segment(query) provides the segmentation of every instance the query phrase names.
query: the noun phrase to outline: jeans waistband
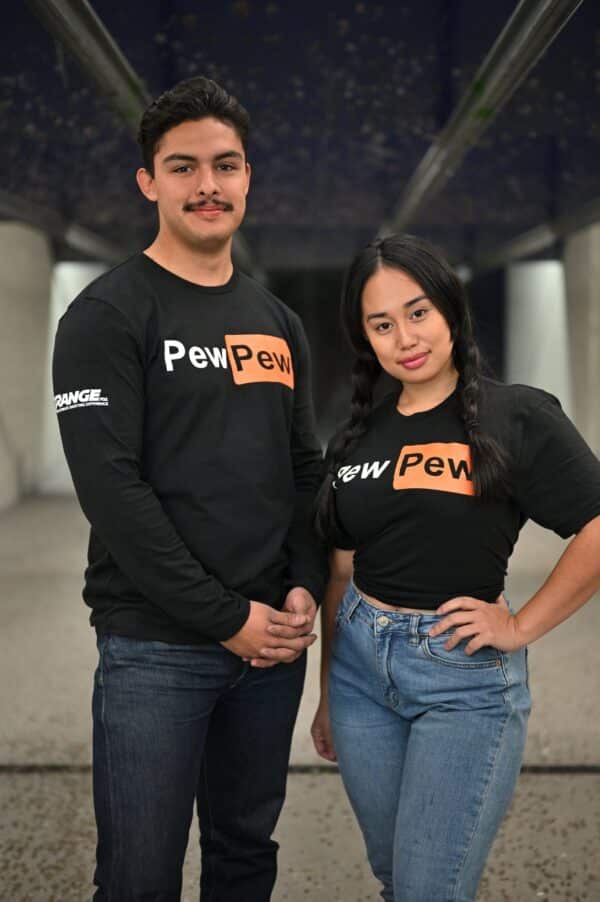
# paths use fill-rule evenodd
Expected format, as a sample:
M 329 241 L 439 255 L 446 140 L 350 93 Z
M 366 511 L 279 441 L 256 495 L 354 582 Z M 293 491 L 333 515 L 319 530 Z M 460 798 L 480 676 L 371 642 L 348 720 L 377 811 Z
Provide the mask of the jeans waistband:
M 407 633 L 413 637 L 427 632 L 430 627 L 442 617 L 433 611 L 432 614 L 395 612 L 376 607 L 367 601 L 361 594 L 353 582 L 350 582 L 344 601 L 343 617 L 350 621 L 357 611 L 360 611 L 360 616 L 364 619 L 368 618 L 371 623 L 375 626 L 383 627 L 387 629 L 391 628 Z

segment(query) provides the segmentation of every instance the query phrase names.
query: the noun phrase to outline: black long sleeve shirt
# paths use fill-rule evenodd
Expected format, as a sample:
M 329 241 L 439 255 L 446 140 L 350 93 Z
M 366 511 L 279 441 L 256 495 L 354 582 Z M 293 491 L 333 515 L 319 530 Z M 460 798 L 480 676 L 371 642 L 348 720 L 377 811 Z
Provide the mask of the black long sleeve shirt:
M 300 318 L 261 286 L 237 270 L 225 286 L 203 287 L 179 278 L 140 253 L 96 280 L 74 300 L 58 325 L 53 364 L 55 401 L 64 449 L 81 506 L 91 526 L 84 599 L 92 609 L 91 621 L 98 632 L 183 643 L 229 639 L 247 620 L 250 599 L 280 607 L 290 586 L 304 586 L 318 599 L 324 583 L 324 561 L 310 527 L 310 510 L 320 477 L 321 453 L 316 439 L 310 384 L 310 358 Z

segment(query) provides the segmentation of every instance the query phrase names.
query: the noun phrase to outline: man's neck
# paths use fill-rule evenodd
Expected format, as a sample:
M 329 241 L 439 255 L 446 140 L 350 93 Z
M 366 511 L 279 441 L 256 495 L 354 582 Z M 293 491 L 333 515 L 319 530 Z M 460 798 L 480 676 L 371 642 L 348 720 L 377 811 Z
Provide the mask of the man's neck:
M 231 240 L 224 244 L 221 248 L 204 251 L 200 249 L 192 249 L 161 240 L 160 234 L 144 252 L 150 259 L 179 277 L 196 284 L 209 287 L 227 284 L 233 273 L 233 266 L 231 256 Z

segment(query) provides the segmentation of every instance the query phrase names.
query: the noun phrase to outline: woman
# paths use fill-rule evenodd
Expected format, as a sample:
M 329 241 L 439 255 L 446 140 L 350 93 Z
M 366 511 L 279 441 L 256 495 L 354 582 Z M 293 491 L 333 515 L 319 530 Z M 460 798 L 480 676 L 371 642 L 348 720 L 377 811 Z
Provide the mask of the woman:
M 323 605 L 322 697 L 311 729 L 316 749 L 325 759 L 336 760 L 366 842 L 370 863 L 388 902 L 473 901 L 487 855 L 512 795 L 521 764 L 530 707 L 525 647 L 578 610 L 600 585 L 600 464 L 550 394 L 524 386 L 509 386 L 483 379 L 467 303 L 459 279 L 429 244 L 403 234 L 377 241 L 356 256 L 349 271 L 342 300 L 342 319 L 354 353 L 352 416 L 328 447 L 328 474 L 320 494 L 317 524 L 332 546 L 330 579 Z M 514 615 L 502 594 L 507 563 L 519 530 L 528 517 L 566 537 L 576 534 L 545 584 Z M 400 382 L 400 389 L 373 407 L 373 390 L 382 369 Z

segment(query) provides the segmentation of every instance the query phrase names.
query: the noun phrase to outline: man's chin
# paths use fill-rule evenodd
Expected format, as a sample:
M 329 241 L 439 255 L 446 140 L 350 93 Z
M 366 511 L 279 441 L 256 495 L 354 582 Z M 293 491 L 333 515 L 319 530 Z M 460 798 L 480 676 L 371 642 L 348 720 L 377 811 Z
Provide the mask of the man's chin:
M 219 232 L 211 234 L 194 234 L 187 237 L 187 243 L 194 251 L 215 252 L 220 251 L 229 244 L 230 244 L 233 236 L 233 232 Z

